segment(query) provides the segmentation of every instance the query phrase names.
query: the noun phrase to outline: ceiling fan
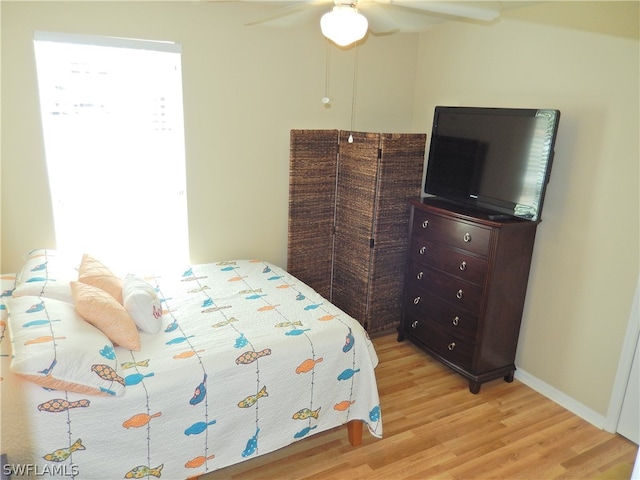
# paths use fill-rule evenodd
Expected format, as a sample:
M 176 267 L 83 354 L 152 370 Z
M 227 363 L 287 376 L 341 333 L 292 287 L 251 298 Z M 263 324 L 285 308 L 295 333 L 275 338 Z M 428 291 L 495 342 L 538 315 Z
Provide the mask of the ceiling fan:
M 285 2 L 283 7 L 270 14 L 247 23 L 247 25 L 264 25 L 282 27 L 298 25 L 320 17 L 323 34 L 340 46 L 346 46 L 364 37 L 367 31 L 374 35 L 386 35 L 399 32 L 415 32 L 424 30 L 430 26 L 448 20 L 464 20 L 482 23 L 490 23 L 498 19 L 503 8 L 503 1 L 460 1 L 456 0 L 442 1 L 418 0 L 301 0 L 294 2 Z M 277 0 L 258 0 L 264 2 L 284 2 Z

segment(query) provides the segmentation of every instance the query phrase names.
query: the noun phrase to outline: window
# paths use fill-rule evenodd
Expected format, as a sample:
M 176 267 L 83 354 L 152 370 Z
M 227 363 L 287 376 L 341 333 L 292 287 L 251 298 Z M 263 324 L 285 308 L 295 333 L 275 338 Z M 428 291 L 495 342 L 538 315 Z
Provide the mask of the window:
M 89 253 L 126 269 L 156 269 L 164 263 L 188 265 L 188 233 L 180 45 L 174 43 L 35 32 L 35 48 L 44 139 L 53 210 L 57 249 L 75 254 Z

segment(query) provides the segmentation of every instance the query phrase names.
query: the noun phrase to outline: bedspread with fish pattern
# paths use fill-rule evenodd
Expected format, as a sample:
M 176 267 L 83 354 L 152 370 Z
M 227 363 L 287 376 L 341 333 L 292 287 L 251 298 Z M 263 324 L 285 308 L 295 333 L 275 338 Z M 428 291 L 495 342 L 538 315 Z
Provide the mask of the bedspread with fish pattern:
M 137 352 L 115 347 L 119 375 L 125 380 L 126 390 L 122 397 L 92 396 L 63 391 L 48 390 L 14 376 L 9 369 L 10 355 L 5 306 L 0 303 L 0 388 L 2 392 L 2 448 L 12 464 L 33 464 L 32 472 L 50 477 L 89 479 L 146 478 L 181 479 L 197 476 L 273 451 L 304 438 L 355 420 L 364 420 L 372 436 L 382 437 L 382 422 L 374 370 L 378 360 L 372 344 L 359 323 L 280 268 L 262 261 L 239 260 L 195 266 L 180 272 L 144 277 L 155 287 L 163 305 L 163 329 L 156 335 L 141 333 L 141 349 Z M 14 275 L 2 275 L 2 296 L 10 296 Z

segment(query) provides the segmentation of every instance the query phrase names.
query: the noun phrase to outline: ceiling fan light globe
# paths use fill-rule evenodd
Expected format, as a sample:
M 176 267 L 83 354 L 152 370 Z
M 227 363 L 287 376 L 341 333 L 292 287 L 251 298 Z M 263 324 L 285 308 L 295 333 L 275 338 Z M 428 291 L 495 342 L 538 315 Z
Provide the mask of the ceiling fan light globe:
M 347 46 L 354 42 L 363 38 L 366 34 L 368 27 L 368 20 L 353 7 L 349 6 L 334 6 L 332 11 L 324 14 L 321 19 L 321 30 L 324 36 L 328 38 L 340 46 Z

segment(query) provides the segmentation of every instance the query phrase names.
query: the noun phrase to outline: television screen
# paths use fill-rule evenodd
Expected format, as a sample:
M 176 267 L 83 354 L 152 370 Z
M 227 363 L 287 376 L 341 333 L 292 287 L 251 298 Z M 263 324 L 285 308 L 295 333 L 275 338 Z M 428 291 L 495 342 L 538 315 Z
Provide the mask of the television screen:
M 554 151 L 554 146 L 560 115 L 560 110 L 437 106 L 435 110 L 425 181 L 424 192 L 448 200 L 474 206 L 488 211 L 498 216 L 512 216 L 534 221 L 540 219 L 546 186 L 549 180 Z

